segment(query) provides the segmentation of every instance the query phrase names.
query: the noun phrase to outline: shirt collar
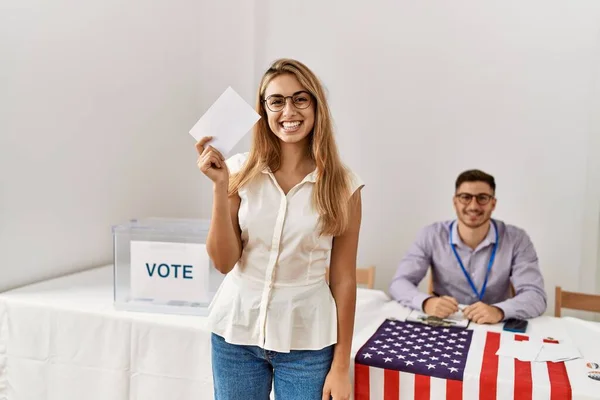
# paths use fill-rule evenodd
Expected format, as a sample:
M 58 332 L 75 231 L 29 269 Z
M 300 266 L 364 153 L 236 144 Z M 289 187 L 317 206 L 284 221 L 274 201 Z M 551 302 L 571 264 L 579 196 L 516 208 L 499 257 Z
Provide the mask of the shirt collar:
M 496 235 L 495 228 L 493 220 L 491 220 L 489 229 L 487 234 L 483 241 L 479 244 L 478 249 L 486 246 L 490 244 L 496 243 Z M 458 223 L 455 219 L 455 221 L 452 225 L 452 243 L 456 245 L 462 246 L 466 246 L 462 241 L 458 232 Z
M 301 183 L 306 182 L 316 183 L 317 175 L 317 171 L 316 169 L 312 171 L 312 172 L 305 176 L 305 177 L 301 182 Z M 271 171 L 270 167 L 267 167 L 261 171 L 264 173 L 269 175 L 273 175 L 272 171 Z

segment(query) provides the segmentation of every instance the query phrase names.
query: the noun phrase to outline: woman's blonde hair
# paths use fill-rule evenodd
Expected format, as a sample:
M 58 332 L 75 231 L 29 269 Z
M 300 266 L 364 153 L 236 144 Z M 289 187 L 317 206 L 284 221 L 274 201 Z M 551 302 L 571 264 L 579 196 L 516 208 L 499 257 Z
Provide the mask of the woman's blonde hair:
M 279 139 L 269 128 L 267 115 L 264 105 L 264 96 L 266 88 L 275 77 L 285 74 L 290 74 L 296 77 L 301 85 L 312 95 L 315 103 L 315 118 L 313 130 L 309 135 L 309 154 L 316 164 L 317 177 L 313 197 L 313 202 L 319 215 L 320 229 L 322 234 L 336 236 L 345 232 L 349 222 L 349 207 L 350 193 L 348 172 L 340 159 L 333 134 L 333 124 L 322 85 L 313 72 L 301 62 L 290 59 L 280 59 L 275 61 L 265 73 L 262 78 L 256 100 L 256 111 L 261 117 L 254 128 L 251 148 L 247 161 L 239 172 L 231 177 L 229 185 L 229 195 L 237 192 L 239 188 L 261 173 L 264 169 L 269 168 L 274 172 L 279 169 L 281 161 L 281 151 Z

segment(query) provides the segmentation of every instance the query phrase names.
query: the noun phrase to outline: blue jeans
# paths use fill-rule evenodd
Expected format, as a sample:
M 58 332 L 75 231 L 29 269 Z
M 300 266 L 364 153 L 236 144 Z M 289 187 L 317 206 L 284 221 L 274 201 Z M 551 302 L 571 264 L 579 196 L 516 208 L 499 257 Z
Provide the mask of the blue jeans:
M 283 353 L 265 350 L 257 346 L 236 345 L 228 343 L 220 336 L 213 333 L 211 338 L 212 348 L 212 363 L 215 400 L 268 400 L 273 383 L 276 399 L 287 400 L 321 400 L 324 382 L 331 366 L 333 355 L 333 345 L 320 350 L 293 350 L 288 353 Z

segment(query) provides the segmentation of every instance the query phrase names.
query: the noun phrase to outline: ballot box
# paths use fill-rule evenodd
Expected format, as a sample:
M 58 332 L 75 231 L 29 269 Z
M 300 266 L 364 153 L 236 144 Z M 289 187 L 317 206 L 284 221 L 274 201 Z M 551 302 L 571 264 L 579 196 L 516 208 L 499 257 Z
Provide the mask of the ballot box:
M 114 272 L 114 305 L 116 309 L 134 311 L 163 313 L 207 315 L 209 305 L 224 277 L 213 265 L 206 248 L 206 242 L 210 221 L 195 219 L 146 218 L 134 219 L 112 227 L 113 238 Z

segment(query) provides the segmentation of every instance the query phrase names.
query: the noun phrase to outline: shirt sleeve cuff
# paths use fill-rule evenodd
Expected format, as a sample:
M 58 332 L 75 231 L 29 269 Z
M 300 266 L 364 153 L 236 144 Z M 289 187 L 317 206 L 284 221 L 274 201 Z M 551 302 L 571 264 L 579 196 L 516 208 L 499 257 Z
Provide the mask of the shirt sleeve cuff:
M 419 310 L 424 313 L 423 305 L 424 301 L 429 298 L 432 297 L 431 295 L 419 292 L 418 294 L 413 297 L 412 302 L 412 307 L 417 310 Z
M 504 321 L 510 318 L 514 318 L 516 314 L 515 313 L 514 309 L 509 305 L 507 300 L 502 302 L 491 305 L 498 308 L 503 312 L 504 316 L 503 321 Z

